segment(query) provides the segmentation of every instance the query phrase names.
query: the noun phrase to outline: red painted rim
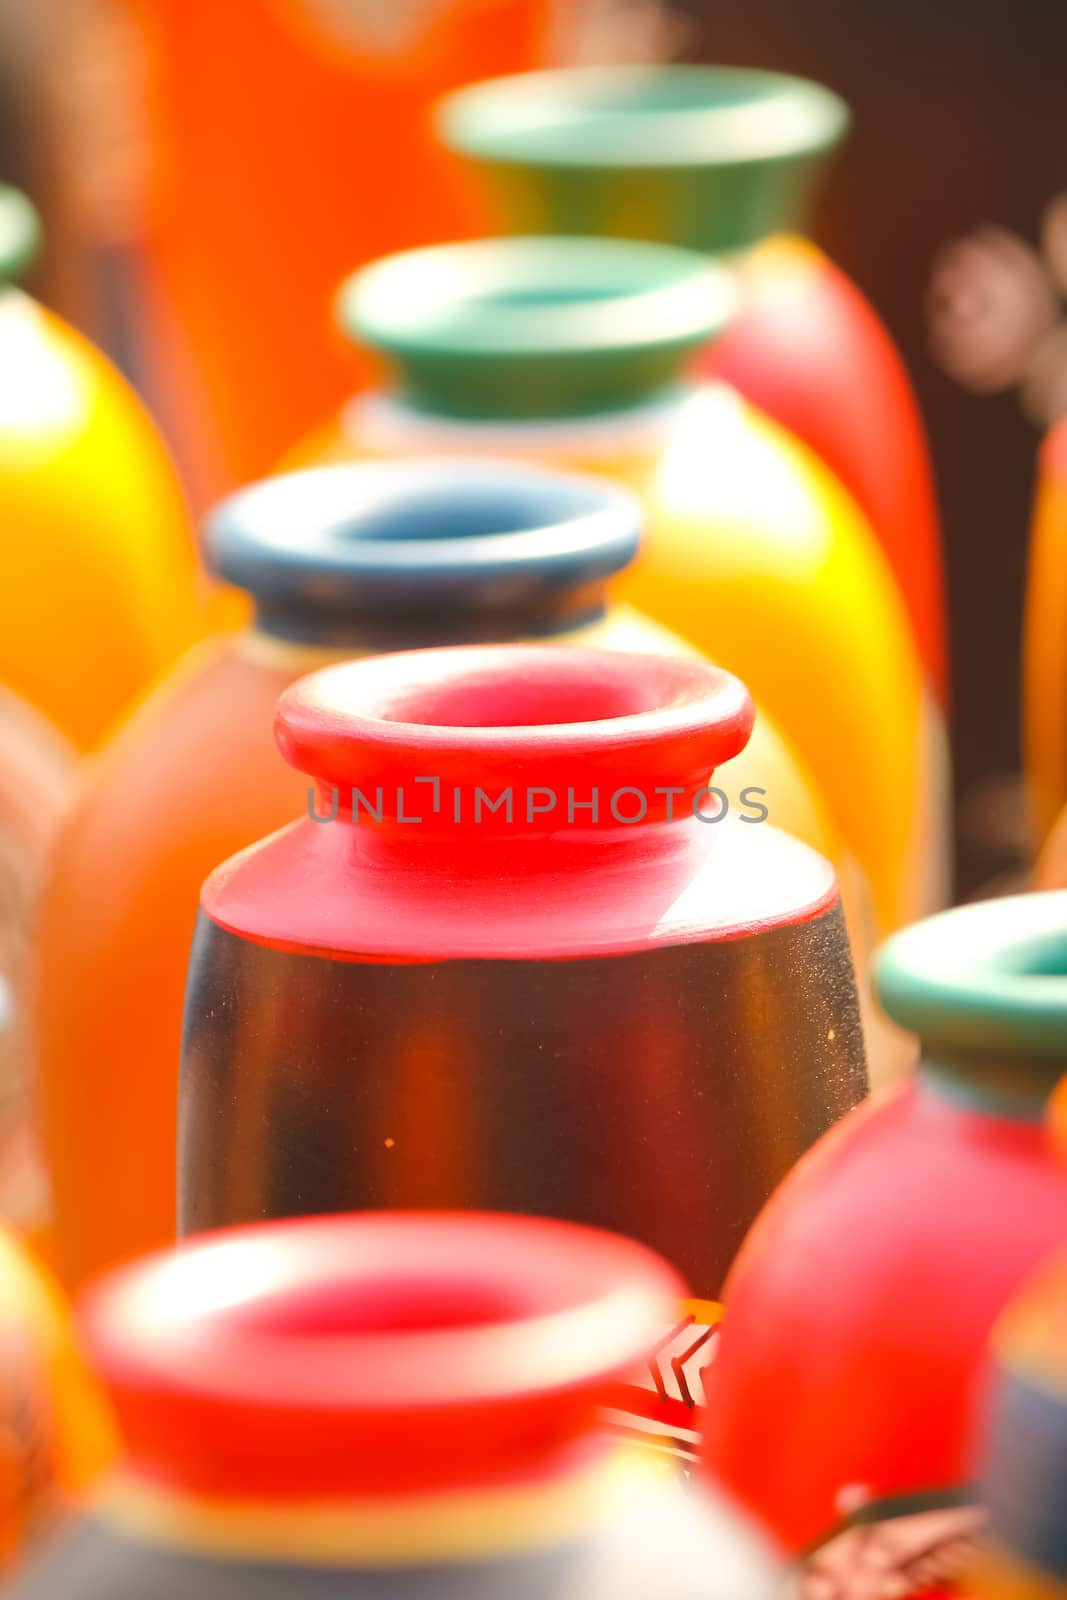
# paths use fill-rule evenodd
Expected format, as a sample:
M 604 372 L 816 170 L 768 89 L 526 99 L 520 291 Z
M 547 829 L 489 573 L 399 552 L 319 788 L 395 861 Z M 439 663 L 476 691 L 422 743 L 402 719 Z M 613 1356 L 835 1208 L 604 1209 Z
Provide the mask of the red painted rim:
M 396 1493 L 538 1473 L 592 1427 L 599 1404 L 655 1344 L 684 1286 L 667 1265 L 646 1248 L 599 1230 L 528 1217 L 393 1212 L 289 1221 L 208 1234 L 114 1274 L 88 1295 L 81 1318 L 90 1351 L 111 1392 L 129 1456 L 136 1469 L 195 1492 L 214 1495 Z
M 736 677 L 700 660 L 556 646 L 513 645 L 413 651 L 346 663 L 311 674 L 289 688 L 279 702 L 274 731 L 283 754 L 294 767 L 329 785 L 404 789 L 411 811 L 425 798 L 427 777 L 454 784 L 564 787 L 580 773 L 582 783 L 638 787 L 650 798 L 648 820 L 656 820 L 664 802 L 654 800 L 656 787 L 671 785 L 692 794 L 707 782 L 709 772 L 741 751 L 750 735 L 754 714 L 751 697 Z

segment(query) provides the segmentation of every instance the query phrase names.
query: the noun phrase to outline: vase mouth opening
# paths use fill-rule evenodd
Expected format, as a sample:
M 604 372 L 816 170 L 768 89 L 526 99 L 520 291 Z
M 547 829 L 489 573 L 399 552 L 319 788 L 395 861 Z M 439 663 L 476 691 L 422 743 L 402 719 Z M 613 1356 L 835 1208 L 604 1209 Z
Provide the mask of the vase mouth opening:
M 517 362 L 666 350 L 686 351 L 701 347 L 727 324 L 737 300 L 732 274 L 697 254 L 671 245 L 612 239 L 530 236 L 433 246 L 389 256 L 355 273 L 342 288 L 338 304 L 340 322 L 353 337 L 398 359 L 467 359 Z
M 122 1269 L 90 1293 L 82 1315 L 90 1350 L 113 1395 L 133 1457 L 179 1451 L 183 1470 L 208 1469 L 215 1448 L 239 1474 L 256 1468 L 243 1454 L 262 1426 L 300 1424 L 338 1454 L 337 1469 L 356 1480 L 391 1465 L 360 1458 L 361 1447 L 378 1452 L 405 1426 L 416 1428 L 404 1455 L 423 1444 L 437 1471 L 448 1472 L 447 1442 L 459 1457 L 483 1452 L 489 1466 L 494 1450 L 522 1451 L 509 1429 L 541 1449 L 589 1428 L 607 1390 L 649 1353 L 683 1288 L 671 1269 L 646 1248 L 598 1230 L 545 1220 L 497 1215 L 396 1212 L 308 1219 L 239 1228 L 190 1240 L 179 1249 Z
M 1031 1061 L 1045 1079 L 1060 1066 L 1067 1073 L 1067 890 L 1013 896 L 959 907 L 925 920 L 889 939 L 877 964 L 877 985 L 883 1006 L 893 1020 L 918 1035 L 933 1057 L 943 1053 L 956 1059 L 1016 1058 L 1023 1064 Z
M 848 129 L 849 111 L 839 96 L 815 82 L 789 75 L 745 67 L 670 65 L 666 66 L 576 68 L 515 75 L 472 85 L 446 97 L 438 111 L 438 127 L 447 146 L 475 159 L 513 167 L 643 169 L 720 167 L 769 162 L 818 154 L 836 145 Z
M 279 702 L 274 732 L 285 757 L 299 770 L 332 785 L 396 784 L 397 792 L 434 779 L 480 786 L 538 785 L 558 797 L 580 783 L 624 785 L 641 791 L 646 807 L 637 820 L 657 820 L 665 807 L 650 798 L 664 784 L 688 795 L 701 788 L 714 768 L 741 751 L 751 731 L 754 710 L 747 690 L 731 675 L 701 660 L 564 646 L 510 645 L 413 651 L 327 667 L 291 685 Z
M 253 485 L 224 500 L 209 517 L 204 531 L 210 563 L 218 574 L 253 594 L 268 627 L 367 619 L 426 617 L 428 621 L 466 612 L 514 612 L 557 604 L 572 593 L 600 584 L 632 562 L 640 543 L 642 515 L 630 492 L 600 479 L 522 465 L 452 458 L 330 466 L 291 473 Z
M 40 224 L 36 209 L 20 191 L 0 183 L 0 287 L 18 281 L 37 256 L 40 245 Z
M 597 661 L 595 672 L 584 673 L 580 664 L 545 657 L 520 646 L 523 658 L 514 663 L 515 677 L 479 673 L 478 664 L 434 678 L 403 674 L 397 679 L 383 678 L 384 693 L 377 712 L 382 722 L 453 731 L 464 730 L 554 736 L 557 730 L 637 718 L 666 709 L 698 707 L 707 700 L 707 685 L 695 675 L 670 673 L 668 665 L 650 657 L 651 667 L 647 675 L 632 674 L 613 659 Z M 348 686 L 341 674 L 337 674 L 335 708 L 342 706 Z M 328 703 L 329 689 L 320 704 Z

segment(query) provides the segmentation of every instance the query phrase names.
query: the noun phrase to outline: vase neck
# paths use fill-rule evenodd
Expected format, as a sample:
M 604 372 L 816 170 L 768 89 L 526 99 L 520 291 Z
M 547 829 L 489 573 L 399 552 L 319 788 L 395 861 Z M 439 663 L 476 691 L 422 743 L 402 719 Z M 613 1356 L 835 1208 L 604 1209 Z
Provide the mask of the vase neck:
M 545 774 L 546 782 L 503 782 L 495 775 L 479 783 L 476 766 L 463 781 L 429 771 L 399 783 L 367 781 L 355 786 L 320 782 L 307 790 L 307 816 L 318 824 L 338 823 L 359 833 L 350 846 L 363 862 L 403 868 L 406 851 L 417 845 L 419 870 L 457 871 L 457 851 L 476 847 L 479 876 L 506 866 L 515 848 L 551 844 L 555 869 L 573 872 L 609 870 L 623 860 L 631 861 L 635 840 L 650 860 L 692 855 L 694 844 L 706 835 L 708 840 L 730 800 L 710 772 L 695 783 L 662 784 L 648 782 L 637 760 L 631 773 L 609 777 L 608 782 L 583 781 L 580 764 L 572 773 Z
M 608 596 L 606 583 L 591 583 L 533 597 L 527 606 L 496 606 L 484 612 L 473 605 L 470 610 L 429 616 L 417 610 L 395 612 L 378 617 L 362 612 L 312 615 L 283 598 L 256 602 L 254 634 L 283 647 L 288 645 L 318 657 L 305 670 L 338 659 L 419 648 L 491 643 L 514 638 L 552 639 L 601 622 L 607 614 Z
M 687 369 L 692 352 L 670 357 L 618 351 L 590 364 L 581 349 L 544 354 L 518 354 L 491 372 L 476 373 L 470 352 L 461 352 L 454 363 L 423 363 L 410 354 L 391 359 L 392 383 L 386 397 L 415 418 L 459 424 L 521 425 L 526 424 L 595 423 L 601 419 L 624 423 L 635 413 L 671 406 L 684 391 Z
M 768 239 L 809 236 L 819 174 L 813 170 L 782 195 L 751 189 L 733 174 L 734 193 L 724 196 L 722 174 L 685 170 L 651 186 L 648 174 L 639 170 L 572 174 L 550 168 L 525 175 L 520 187 L 513 173 L 490 171 L 487 180 L 506 223 L 520 233 L 570 234 L 612 238 L 638 237 L 648 242 L 704 256 L 725 271 L 736 272 Z
M 978 1114 L 1025 1123 L 1040 1123 L 1044 1117 L 1049 1098 L 1057 1082 L 1067 1071 L 1067 1055 L 1061 1063 L 1029 1061 L 1015 1057 L 991 1055 L 985 1056 L 941 1051 L 937 1056 L 924 1055 L 919 1068 L 920 1081 L 933 1094 L 950 1100 Z

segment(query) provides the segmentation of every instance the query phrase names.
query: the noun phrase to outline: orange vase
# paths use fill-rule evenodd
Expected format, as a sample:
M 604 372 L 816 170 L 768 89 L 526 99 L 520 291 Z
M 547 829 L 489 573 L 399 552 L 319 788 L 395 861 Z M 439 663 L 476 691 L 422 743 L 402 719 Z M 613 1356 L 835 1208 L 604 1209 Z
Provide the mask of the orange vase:
M 543 58 L 548 0 L 269 0 L 230 0 L 217 5 L 175 0 L 129 0 L 148 55 L 151 182 L 145 233 L 145 272 L 161 319 L 156 346 L 168 351 L 157 377 L 161 392 L 183 396 L 176 430 L 205 464 L 209 495 L 266 470 L 290 440 L 341 399 L 352 380 L 352 366 L 320 309 L 345 271 L 389 248 L 478 232 L 486 216 L 434 141 L 428 110 L 435 97 L 481 73 L 523 69 Z
M 1048 434 L 1041 453 L 1038 487 L 1032 526 L 1026 601 L 1023 673 L 1023 725 L 1025 765 L 1031 812 L 1032 837 L 1036 849 L 1044 845 L 1061 810 L 1067 805 L 1067 422 L 1065 418 Z
M 188 645 L 198 625 L 197 561 L 180 489 L 166 452 L 140 402 L 104 358 L 73 330 L 12 285 L 36 246 L 37 221 L 27 203 L 12 190 L 0 189 L 0 675 L 0 682 L 37 708 L 78 748 L 92 747 L 129 701 Z
M 53 1522 L 66 1500 L 86 1488 L 111 1461 L 115 1447 L 109 1410 L 82 1361 L 59 1293 L 48 1277 L 0 1225 L 0 1574 Z

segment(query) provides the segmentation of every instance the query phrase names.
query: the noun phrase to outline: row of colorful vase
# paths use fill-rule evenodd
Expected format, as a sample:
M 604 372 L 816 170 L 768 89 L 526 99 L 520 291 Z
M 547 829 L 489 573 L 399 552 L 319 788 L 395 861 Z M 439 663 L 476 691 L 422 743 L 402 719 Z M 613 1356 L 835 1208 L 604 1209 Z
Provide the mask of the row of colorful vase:
M 500 180 L 511 225 L 545 234 L 407 253 L 361 271 L 340 299 L 345 323 L 390 363 L 386 389 L 359 396 L 329 428 L 289 453 L 285 465 L 472 453 L 610 473 L 638 495 L 646 537 L 638 562 L 636 526 L 606 549 L 591 523 L 585 560 L 559 561 L 575 512 L 534 492 L 473 522 L 460 505 L 433 549 L 416 527 L 427 593 L 413 609 L 397 593 L 412 574 L 403 526 L 380 527 L 386 490 L 309 477 L 263 493 L 291 496 L 290 559 L 265 560 L 278 545 L 277 510 L 255 492 L 221 511 L 204 553 L 217 574 L 253 595 L 255 623 L 217 662 L 206 646 L 110 741 L 53 850 L 42 803 L 66 786 L 65 754 L 38 739 L 18 788 L 37 818 L 35 853 L 20 843 L 23 864 L 51 855 L 51 886 L 41 918 L 36 1045 L 61 1263 L 68 1282 L 170 1236 L 169 1150 L 185 956 L 199 882 L 222 857 L 290 817 L 296 788 L 280 770 L 266 731 L 272 702 L 290 678 L 339 654 L 480 638 L 569 636 L 649 650 L 702 650 L 744 679 L 761 713 L 749 752 L 731 771 L 733 792 L 760 789 L 771 821 L 826 854 L 839 872 L 860 974 L 877 937 L 945 901 L 948 845 L 940 559 L 921 430 L 900 364 L 868 307 L 811 246 L 765 238 L 797 223 L 818 168 L 848 120 L 840 102 L 819 87 L 766 73 L 678 69 L 535 75 L 459 93 L 440 117 L 446 141 Z M 13 343 L 9 489 L 14 525 L 27 531 L 12 556 L 2 681 L 82 748 L 95 747 L 131 698 L 195 636 L 243 616 L 231 595 L 200 606 L 174 485 L 130 396 L 37 306 L 12 289 L 5 296 Z M 519 561 L 536 544 L 542 577 L 511 593 L 473 549 L 465 599 L 447 570 L 476 531 L 509 529 Z M 29 254 L 33 218 L 13 195 L 5 204 L 8 273 Z M 877 1073 L 892 1076 L 901 1045 L 874 1013 L 860 984 Z M 122 437 L 111 449 L 143 463 L 146 481 L 118 469 L 94 432 L 105 418 Z M 614 594 L 656 621 L 617 610 L 603 631 L 603 583 L 618 573 Z M 121 1123 L 100 1110 L 138 1078 L 145 1083 Z M 338 593 L 307 617 L 303 591 L 330 579 Z M 59 514 L 51 498 L 89 508 L 85 519 Z M 263 771 L 259 783 L 243 781 L 252 749 Z M 25 1192 L 5 1204 L 26 1216 L 36 1201 Z M 336 552 L 308 554 L 315 530 Z M 386 538 L 397 572 L 370 547 Z M 116 1174 L 108 1194 L 95 1181 L 101 1166 Z M 204 712 L 229 696 L 230 720 Z M 128 1129 L 136 1126 L 141 1157 L 130 1160 Z
M 685 1452 L 702 1433 L 714 1475 L 794 1555 L 818 1546 L 825 1573 L 859 1523 L 960 1509 L 974 1387 L 993 1319 L 1033 1265 L 1065 1238 L 1067 1181 L 1044 1148 L 1039 1114 L 1064 1058 L 1064 896 L 1031 896 L 918 924 L 882 957 L 884 1010 L 927 1045 L 920 1078 L 866 1107 L 865 1019 L 872 1067 L 888 1078 L 898 1042 L 871 1007 L 865 978 L 874 942 L 945 901 L 948 841 L 939 555 L 922 437 L 899 361 L 859 296 L 808 246 L 758 242 L 793 219 L 845 114 L 822 89 L 766 74 L 677 70 L 538 76 L 464 91 L 444 109 L 445 138 L 499 180 L 520 237 L 395 256 L 357 274 L 339 302 L 347 326 L 386 358 L 390 379 L 208 518 L 203 555 L 224 593 L 200 576 L 172 477 L 143 413 L 98 357 L 15 288 L 4 291 L 0 490 L 11 508 L 0 679 L 12 693 L 13 980 L 15 1068 L 39 1099 L 52 1211 L 37 1227 L 68 1288 L 175 1235 L 190 1233 L 268 1218 L 369 1210 L 536 1214 L 619 1231 L 671 1261 L 692 1288 L 671 1388 L 614 1389 L 616 1425 Z M 559 1227 L 450 1220 L 302 1225 L 170 1257 L 103 1290 L 100 1350 L 133 1464 L 109 1526 L 84 1528 L 26 1595 L 141 1592 L 146 1530 L 196 1529 L 193 1546 L 270 1556 L 261 1592 L 341 1592 L 349 1566 L 383 1541 L 370 1592 L 406 1592 L 411 1519 L 320 1505 L 387 1486 L 537 1488 L 530 1526 L 577 1497 L 557 1461 L 670 1318 L 671 1279 L 643 1252 Z M 1053 490 L 1040 506 L 1031 637 L 1032 744 L 1049 823 L 1067 785 L 1053 698 L 1067 678 L 1052 606 L 1065 523 Z M 84 1446 L 68 1476 L 91 1476 L 100 1448 L 94 1396 L 59 1339 Z M 0 1173 L 31 1231 L 30 1149 L 12 1115 Z M 7 194 L 0 215 L 4 278 L 32 251 L 33 213 Z M 555 1593 L 540 1569 L 484 1575 L 485 1592 Z M 28 908 L 47 868 L 34 931 L 34 1025 L 21 1001 Z M 702 1422 L 690 1355 L 715 1345 L 714 1398 Z M 264 1493 L 284 1503 L 274 1546 L 247 1504 Z M 191 1572 L 180 1550 L 152 1581 L 185 1594 Z M 62 738 L 94 753 L 63 816 L 73 762 Z M 565 1312 L 595 1332 L 584 1364 L 572 1343 Z M 485 1443 L 466 1479 L 456 1454 L 463 1434 Z M 500 1320 L 518 1328 L 506 1360 L 489 1337 Z M 760 1589 L 742 1559 L 723 1594 Z M 294 1382 L 280 1444 L 276 1383 Z M 456 1526 L 513 1519 L 477 1505 Z M 485 1237 L 486 1269 L 471 1278 L 471 1242 Z M 437 1344 L 398 1339 L 438 1320 Z M 340 1362 L 359 1378 L 339 1409 Z M 109 723 L 166 671 L 106 741 Z M 306 1479 L 269 1482 L 272 1459 Z

